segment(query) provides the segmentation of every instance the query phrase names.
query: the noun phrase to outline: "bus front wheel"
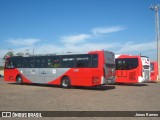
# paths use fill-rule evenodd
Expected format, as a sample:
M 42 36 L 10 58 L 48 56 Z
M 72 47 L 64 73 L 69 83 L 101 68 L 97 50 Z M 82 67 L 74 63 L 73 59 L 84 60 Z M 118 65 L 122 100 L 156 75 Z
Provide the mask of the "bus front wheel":
M 61 87 L 64 88 L 70 88 L 71 86 L 71 85 L 69 77 L 63 77 L 61 83 Z
M 22 85 L 23 84 L 23 80 L 21 76 L 19 76 L 21 75 L 17 76 L 16 80 L 17 84 Z

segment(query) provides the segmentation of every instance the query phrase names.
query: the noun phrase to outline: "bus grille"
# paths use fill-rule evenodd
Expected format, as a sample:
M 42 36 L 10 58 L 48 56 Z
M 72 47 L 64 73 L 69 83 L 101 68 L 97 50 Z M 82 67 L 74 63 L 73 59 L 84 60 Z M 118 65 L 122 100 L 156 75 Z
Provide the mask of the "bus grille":
M 150 71 L 148 70 L 144 70 L 144 78 L 147 80 L 151 79 L 149 78 L 150 76 Z

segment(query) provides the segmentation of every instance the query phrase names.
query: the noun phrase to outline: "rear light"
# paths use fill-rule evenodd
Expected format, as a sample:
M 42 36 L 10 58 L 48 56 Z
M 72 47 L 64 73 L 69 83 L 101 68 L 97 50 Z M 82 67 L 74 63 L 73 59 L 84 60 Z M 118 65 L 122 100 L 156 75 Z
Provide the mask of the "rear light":
M 92 77 L 92 84 L 98 84 L 99 80 L 99 77 Z

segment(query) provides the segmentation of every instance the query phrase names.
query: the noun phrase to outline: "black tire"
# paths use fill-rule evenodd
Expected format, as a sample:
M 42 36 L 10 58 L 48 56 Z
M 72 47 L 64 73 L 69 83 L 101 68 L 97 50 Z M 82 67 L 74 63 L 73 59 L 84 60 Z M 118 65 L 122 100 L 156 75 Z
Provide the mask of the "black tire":
M 21 76 L 19 76 L 21 75 L 17 76 L 16 80 L 17 84 L 22 85 L 23 84 L 23 80 Z
M 61 81 L 61 87 L 64 88 L 71 88 L 71 83 L 69 77 L 63 77 Z

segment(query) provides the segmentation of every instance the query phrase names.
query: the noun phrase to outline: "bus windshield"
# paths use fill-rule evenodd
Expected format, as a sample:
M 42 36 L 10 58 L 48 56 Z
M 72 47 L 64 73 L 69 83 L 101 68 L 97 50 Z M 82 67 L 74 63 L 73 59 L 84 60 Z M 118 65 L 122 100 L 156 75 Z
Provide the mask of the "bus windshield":
M 129 70 L 134 69 L 138 67 L 138 58 L 117 58 L 116 61 L 116 70 Z

